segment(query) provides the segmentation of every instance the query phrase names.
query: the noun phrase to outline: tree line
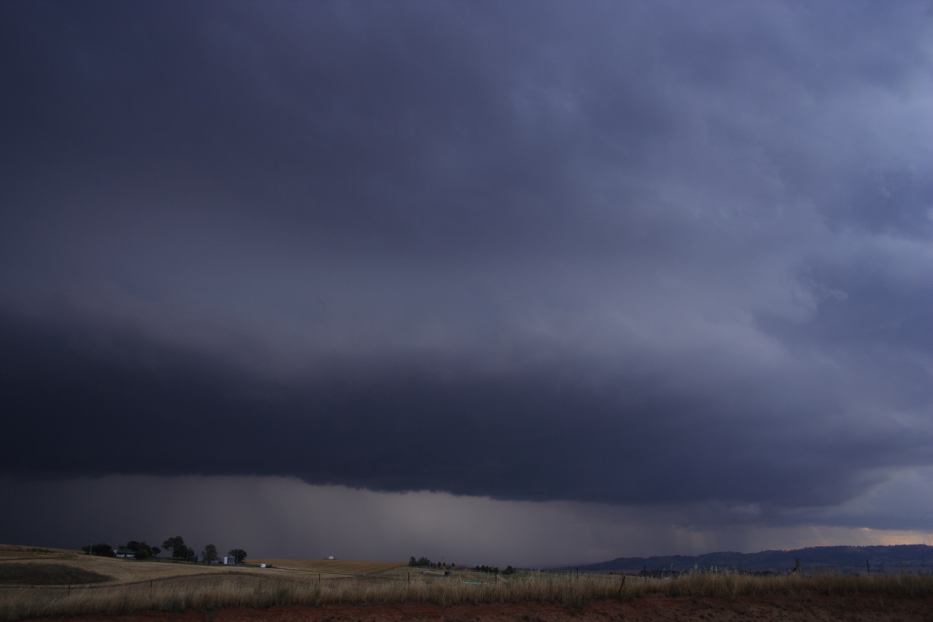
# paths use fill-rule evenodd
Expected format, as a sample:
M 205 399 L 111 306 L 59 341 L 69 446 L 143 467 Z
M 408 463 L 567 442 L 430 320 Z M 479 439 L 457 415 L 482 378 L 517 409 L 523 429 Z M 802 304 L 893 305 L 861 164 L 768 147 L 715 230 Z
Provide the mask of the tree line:
M 433 562 L 429 559 L 425 557 L 416 558 L 411 555 L 408 565 L 411 567 L 423 567 L 435 569 L 453 569 L 457 566 L 452 563 L 448 564 L 444 562 Z
M 186 544 L 182 536 L 175 536 L 167 538 L 163 543 L 162 548 L 148 545 L 147 542 L 131 540 L 123 546 L 115 547 L 107 543 L 101 543 L 83 546 L 82 550 L 87 554 L 108 557 L 115 557 L 119 552 L 125 555 L 130 555 L 136 559 L 141 560 L 158 557 L 163 550 L 171 553 L 171 559 L 178 561 L 197 562 L 198 556 L 195 550 Z M 201 553 L 201 562 L 208 563 L 218 562 L 219 558 L 218 550 L 215 544 L 207 544 Z M 243 562 L 247 557 L 247 552 L 240 548 L 234 548 L 227 553 L 238 564 Z
M 516 571 L 511 565 L 507 566 L 504 570 L 500 570 L 499 566 L 478 565 L 473 568 L 474 571 L 487 573 L 494 574 L 499 575 L 497 574 L 509 575 L 514 574 Z
M 411 555 L 408 565 L 411 567 L 425 567 L 435 569 L 453 569 L 457 567 L 454 563 L 448 564 L 444 562 L 433 562 L 429 559 L 425 557 L 416 558 Z M 498 566 L 478 565 L 473 568 L 474 571 L 495 574 L 511 575 L 517 571 L 511 565 L 507 566 L 504 570 L 500 570 Z

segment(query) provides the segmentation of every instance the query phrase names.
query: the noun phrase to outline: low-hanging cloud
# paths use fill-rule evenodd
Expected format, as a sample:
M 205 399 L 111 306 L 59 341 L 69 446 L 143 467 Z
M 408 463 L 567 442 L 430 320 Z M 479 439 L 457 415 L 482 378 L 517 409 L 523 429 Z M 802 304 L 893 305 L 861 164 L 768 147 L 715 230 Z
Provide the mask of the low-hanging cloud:
M 0 107 L 6 147 L 0 154 L 0 391 L 5 431 L 22 441 L 0 455 L 0 471 L 19 477 L 101 475 L 271 475 L 385 491 L 430 490 L 514 500 L 564 500 L 650 507 L 745 504 L 778 526 L 800 513 L 854 502 L 879 485 L 933 465 L 928 314 L 933 192 L 925 172 L 931 153 L 930 13 L 922 1 L 885 6 L 720 3 L 692 6 L 661 2 L 457 4 L 103 3 L 13 3 L 0 7 L 0 63 L 12 83 Z M 930 528 L 919 516 L 896 524 L 901 530 Z M 861 512 L 866 521 L 889 524 L 883 513 Z
M 223 551 L 236 546 L 247 550 L 251 558 L 324 558 L 405 560 L 412 555 L 468 565 L 489 564 L 538 567 L 602 561 L 621 555 L 649 555 L 827 545 L 842 542 L 859 545 L 933 541 L 930 533 L 819 524 L 795 525 L 756 523 L 749 508 L 695 506 L 696 522 L 684 523 L 682 509 L 649 509 L 568 502 L 523 502 L 425 492 L 401 494 L 309 485 L 292 478 L 263 477 L 199 476 L 166 477 L 109 475 L 105 477 L 34 481 L 0 479 L 0 484 L 18 499 L 14 508 L 0 516 L 0 532 L 17 542 L 72 547 L 91 542 L 123 543 L 133 539 L 158 544 L 171 535 L 180 535 L 199 552 L 209 541 Z

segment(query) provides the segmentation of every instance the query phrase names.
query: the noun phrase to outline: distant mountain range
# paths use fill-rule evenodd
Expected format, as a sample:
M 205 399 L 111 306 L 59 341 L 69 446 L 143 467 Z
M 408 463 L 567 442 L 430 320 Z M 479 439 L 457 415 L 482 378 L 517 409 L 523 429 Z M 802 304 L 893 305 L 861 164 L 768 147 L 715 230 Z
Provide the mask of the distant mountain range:
M 755 553 L 720 552 L 691 556 L 622 557 L 610 561 L 562 568 L 559 570 L 578 570 L 590 572 L 665 573 L 676 573 L 697 569 L 737 570 L 746 572 L 783 573 L 793 570 L 799 559 L 800 570 L 806 573 L 824 571 L 854 573 L 877 572 L 892 573 L 896 572 L 933 573 L 933 547 L 925 545 L 896 545 L 892 546 L 838 546 L 814 547 L 791 550 L 772 550 Z

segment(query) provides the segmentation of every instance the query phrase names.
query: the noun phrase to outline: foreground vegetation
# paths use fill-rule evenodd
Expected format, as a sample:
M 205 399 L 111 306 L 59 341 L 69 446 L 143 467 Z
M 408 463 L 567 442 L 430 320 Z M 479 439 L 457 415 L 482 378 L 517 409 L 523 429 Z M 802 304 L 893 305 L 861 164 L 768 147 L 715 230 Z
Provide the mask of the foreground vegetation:
M 760 577 L 734 574 L 697 574 L 665 579 L 651 579 L 593 574 L 576 576 L 520 572 L 512 577 L 481 581 L 463 576 L 439 577 L 364 577 L 318 581 L 244 574 L 176 577 L 142 584 L 107 586 L 12 588 L 0 589 L 0 619 L 9 621 L 29 617 L 87 614 L 117 614 L 149 610 L 178 611 L 188 609 L 208 610 L 231 607 L 310 606 L 418 602 L 443 605 L 514 602 L 545 602 L 560 603 L 570 608 L 581 608 L 591 601 L 611 599 L 628 600 L 655 593 L 673 597 L 706 597 L 733 599 L 744 596 L 875 595 L 885 598 L 933 597 L 933 576 L 903 575 L 879 576 L 845 576 L 841 575 Z
M 24 564 L 0 562 L 0 585 L 66 585 L 97 583 L 101 583 L 109 581 L 111 577 L 81 568 L 55 563 L 36 563 Z

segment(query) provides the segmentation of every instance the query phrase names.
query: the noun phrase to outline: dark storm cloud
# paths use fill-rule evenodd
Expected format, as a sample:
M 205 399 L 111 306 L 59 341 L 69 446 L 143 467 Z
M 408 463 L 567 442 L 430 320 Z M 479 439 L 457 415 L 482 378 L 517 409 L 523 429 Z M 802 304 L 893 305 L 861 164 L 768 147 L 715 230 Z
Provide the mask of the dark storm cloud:
M 68 547 L 87 541 L 121 542 L 142 538 L 152 542 L 180 532 L 196 551 L 209 541 L 225 550 L 233 545 L 247 549 L 251 558 L 319 558 L 333 554 L 345 559 L 404 560 L 414 552 L 438 559 L 470 565 L 485 563 L 530 567 L 601 561 L 623 554 L 698 553 L 714 550 L 754 550 L 847 543 L 853 545 L 931 541 L 929 534 L 837 527 L 796 527 L 729 524 L 724 530 L 720 522 L 690 528 L 676 523 L 683 511 L 634 511 L 630 508 L 572 503 L 504 501 L 427 492 L 396 494 L 308 485 L 291 478 L 229 476 L 201 477 L 110 476 L 95 478 L 73 478 L 55 481 L 28 481 L 0 478 L 0 486 L 18 500 L 14 511 L 0 514 L 0 532 L 11 541 Z
M 635 504 L 750 503 L 777 521 L 786 509 L 844 503 L 898 471 L 933 463 L 928 316 L 933 189 L 929 183 L 930 15 L 925 4 L 793 3 L 431 3 L 33 3 L 4 3 L 0 55 L 10 95 L 1 101 L 4 134 L 0 268 L 4 427 L 25 441 L 0 457 L 3 472 L 30 474 L 268 474 L 384 490 L 428 489 L 512 499 L 566 499 Z
M 159 346 L 128 333 L 78 331 L 68 326 L 49 333 L 44 325 L 7 319 L 3 325 L 3 393 L 12 413 L 6 431 L 20 441 L 0 458 L 3 472 L 59 476 L 77 473 L 229 474 L 298 475 L 306 480 L 396 491 L 428 489 L 518 499 L 570 499 L 634 504 L 696 503 L 701 501 L 752 502 L 768 506 L 804 506 L 843 501 L 858 491 L 860 470 L 929 460 L 930 434 L 902 438 L 902 432 L 864 423 L 849 431 L 832 420 L 846 416 L 804 378 L 743 376 L 743 386 L 676 386 L 661 369 L 619 374 L 604 384 L 594 384 L 584 363 L 563 368 L 544 365 L 500 375 L 453 361 L 429 357 L 363 365 L 340 365 L 294 384 L 256 378 L 206 357 Z M 781 387 L 790 385 L 797 395 L 783 395 Z

